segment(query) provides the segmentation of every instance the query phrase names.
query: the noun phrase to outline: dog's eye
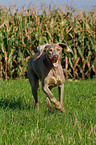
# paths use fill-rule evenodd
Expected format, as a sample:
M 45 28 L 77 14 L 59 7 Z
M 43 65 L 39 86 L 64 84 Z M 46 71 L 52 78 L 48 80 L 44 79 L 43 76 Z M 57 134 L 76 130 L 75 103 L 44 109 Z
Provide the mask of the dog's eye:
M 57 48 L 57 51 L 60 51 L 60 48 Z

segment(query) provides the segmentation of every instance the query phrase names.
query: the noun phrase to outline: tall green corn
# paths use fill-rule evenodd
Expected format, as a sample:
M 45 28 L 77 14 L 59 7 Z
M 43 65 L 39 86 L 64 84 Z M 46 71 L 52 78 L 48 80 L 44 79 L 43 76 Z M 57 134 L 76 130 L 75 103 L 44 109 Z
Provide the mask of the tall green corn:
M 41 9 L 36 9 L 33 7 L 28 9 L 22 8 L 20 12 L 18 12 L 18 10 L 15 5 L 12 12 L 9 7 L 9 9 L 5 8 L 7 7 L 2 7 L 0 10 L 0 15 L 1 19 L 0 24 L 0 78 L 6 78 L 4 79 L 18 77 L 18 78 L 22 77 L 26 77 L 27 68 L 27 64 L 29 57 L 37 51 L 36 47 L 40 44 L 41 45 L 48 43 L 52 43 L 63 42 L 67 44 L 71 48 L 72 52 L 73 53 L 67 54 L 66 55 L 63 51 L 62 59 L 62 66 L 64 67 L 64 71 L 66 78 L 91 78 L 95 76 L 96 74 L 96 57 L 95 59 L 96 51 L 96 7 L 91 11 L 88 14 L 84 11 L 79 11 L 77 14 L 73 9 L 67 10 L 69 11 L 64 11 L 58 8 L 49 8 L 52 6 L 46 7 L 42 6 Z M 42 11 L 41 15 L 38 11 Z

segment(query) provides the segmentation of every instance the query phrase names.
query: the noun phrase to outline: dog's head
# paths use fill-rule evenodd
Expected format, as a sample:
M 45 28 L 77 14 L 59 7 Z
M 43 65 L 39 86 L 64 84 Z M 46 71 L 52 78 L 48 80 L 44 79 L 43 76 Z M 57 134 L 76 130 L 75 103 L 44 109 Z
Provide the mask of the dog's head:
M 62 53 L 62 49 L 65 49 L 65 51 L 70 52 L 71 51 L 67 45 L 63 43 L 58 43 L 56 44 L 51 44 L 41 45 L 37 47 L 38 50 L 40 54 L 38 57 L 38 58 L 43 54 L 41 53 L 46 52 L 46 56 L 49 58 L 52 63 L 53 66 L 56 67 L 57 67 L 60 61 L 60 58 Z

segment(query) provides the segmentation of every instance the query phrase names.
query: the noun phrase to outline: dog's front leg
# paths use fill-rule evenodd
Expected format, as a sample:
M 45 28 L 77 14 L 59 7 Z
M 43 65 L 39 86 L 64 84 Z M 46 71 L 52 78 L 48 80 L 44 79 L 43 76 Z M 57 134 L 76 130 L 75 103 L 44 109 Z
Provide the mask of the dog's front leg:
M 45 93 L 48 97 L 51 102 L 55 105 L 55 108 L 65 113 L 65 109 L 64 108 L 59 101 L 55 100 L 57 99 L 55 98 L 50 90 L 47 85 L 43 85 L 45 86 L 42 86 L 42 88 Z
M 53 113 L 55 112 L 55 108 L 54 110 L 53 107 L 52 108 L 50 100 L 47 96 L 46 100 L 48 108 L 49 111 Z M 49 87 L 49 88 L 51 92 L 52 87 Z
M 64 88 L 64 84 L 63 84 L 59 86 L 58 85 L 59 96 L 59 100 L 62 106 L 63 106 L 63 98 Z
M 55 112 L 55 111 L 51 105 L 50 99 L 47 97 L 46 100 L 48 108 L 49 111 L 53 113 Z

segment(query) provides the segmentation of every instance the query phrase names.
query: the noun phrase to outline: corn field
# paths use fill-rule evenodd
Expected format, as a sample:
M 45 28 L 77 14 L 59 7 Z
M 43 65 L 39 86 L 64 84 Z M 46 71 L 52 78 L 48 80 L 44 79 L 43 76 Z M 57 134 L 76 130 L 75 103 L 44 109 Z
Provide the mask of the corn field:
M 96 7 L 87 13 L 86 11 L 78 11 L 78 13 L 73 9 L 69 7 L 66 8 L 66 10 L 63 10 L 55 7 L 55 5 L 53 9 L 50 4 L 49 6 L 43 6 L 39 9 L 32 7 L 28 9 L 27 9 L 23 7 L 18 13 L 18 9 L 14 5 L 11 9 L 3 6 L 0 9 L 0 78 L 2 79 L 26 77 L 27 67 L 28 60 L 32 54 L 33 54 L 37 51 L 36 49 L 38 45 L 42 45 L 48 43 L 55 43 L 60 42 L 65 43 L 71 48 L 72 52 L 73 53 L 67 54 L 63 53 L 62 58 L 62 65 L 64 69 L 64 73 L 67 79 L 70 78 L 78 79 L 79 78 L 85 79 L 86 78 L 92 78 L 96 76 L 96 57 L 95 59 L 96 51 Z

